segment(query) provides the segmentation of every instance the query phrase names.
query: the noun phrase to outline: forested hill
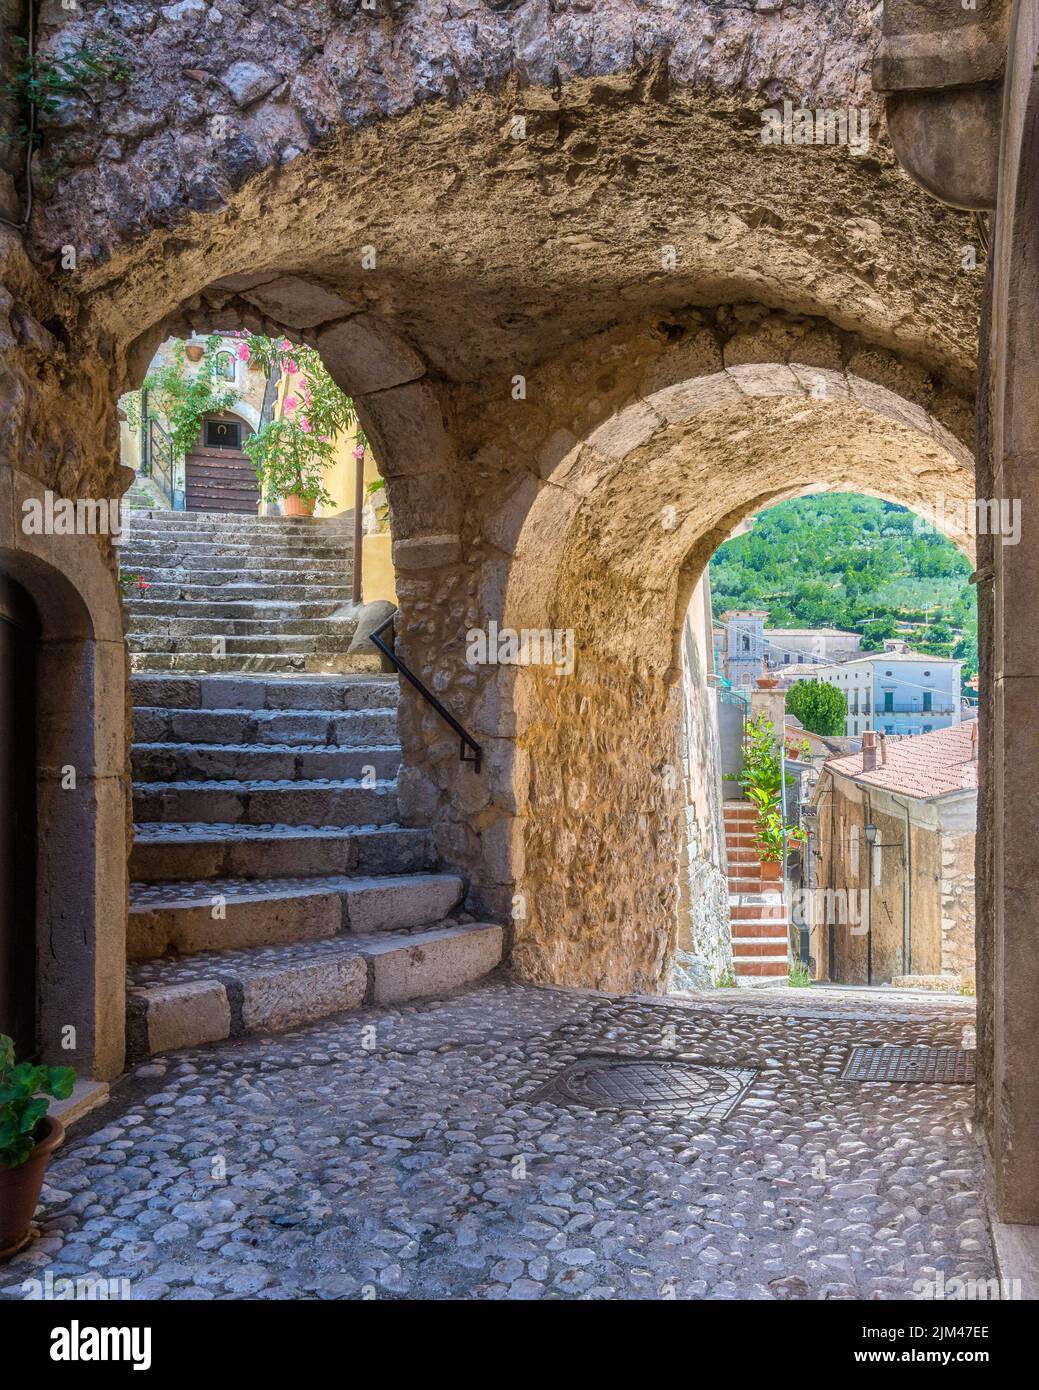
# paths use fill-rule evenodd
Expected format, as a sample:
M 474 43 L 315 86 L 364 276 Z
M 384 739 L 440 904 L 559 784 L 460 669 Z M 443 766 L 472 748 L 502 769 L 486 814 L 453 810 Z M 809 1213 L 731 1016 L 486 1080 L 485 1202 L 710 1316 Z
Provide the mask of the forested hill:
M 977 671 L 977 633 L 975 591 L 969 583 L 972 564 L 946 537 L 930 529 L 906 509 L 873 497 L 847 493 L 824 493 L 780 503 L 756 515 L 751 531 L 720 546 L 709 566 L 715 618 L 730 609 L 755 608 L 767 610 L 771 627 L 834 627 L 863 633 L 865 650 L 880 649 L 885 637 L 904 636 L 915 650 L 963 658 L 965 679 Z

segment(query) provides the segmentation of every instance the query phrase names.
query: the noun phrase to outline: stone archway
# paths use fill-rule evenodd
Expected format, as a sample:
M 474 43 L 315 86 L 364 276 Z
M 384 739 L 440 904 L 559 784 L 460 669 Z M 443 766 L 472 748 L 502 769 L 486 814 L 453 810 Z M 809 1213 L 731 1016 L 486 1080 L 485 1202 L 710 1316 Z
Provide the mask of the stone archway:
M 635 398 L 568 450 L 557 449 L 542 477 L 528 480 L 525 511 L 512 510 L 508 575 L 500 621 L 502 629 L 572 631 L 577 662 L 572 677 L 542 664 L 502 667 L 495 673 L 501 700 L 511 702 L 516 728 L 495 751 L 512 775 L 516 809 L 508 835 L 520 908 L 515 920 L 514 965 L 527 978 L 623 991 L 660 989 L 674 948 L 678 805 L 673 769 L 679 765 L 678 641 L 690 595 L 711 554 L 741 518 L 808 485 L 877 492 L 907 506 L 933 509 L 936 494 L 967 503 L 974 497 L 970 451 L 923 408 L 851 373 L 793 363 L 749 363 L 673 384 Z
M 0 468 L 0 487 L 4 516 L 0 569 L 30 597 L 40 624 L 37 650 L 35 935 L 36 939 L 37 1044 L 45 1062 L 73 1065 L 82 1077 L 111 1079 L 123 1069 L 124 1033 L 127 810 L 125 701 L 126 657 L 119 600 L 113 573 L 93 534 L 38 533 L 24 526 L 26 502 L 37 501 L 46 510 L 46 494 L 39 481 L 6 465 Z

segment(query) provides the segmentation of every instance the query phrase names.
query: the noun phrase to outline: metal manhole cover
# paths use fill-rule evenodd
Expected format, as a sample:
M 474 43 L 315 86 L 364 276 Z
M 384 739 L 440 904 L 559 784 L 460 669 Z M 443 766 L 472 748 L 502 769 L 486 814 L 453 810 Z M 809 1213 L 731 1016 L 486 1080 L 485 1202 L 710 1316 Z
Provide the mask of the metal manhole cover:
M 840 1079 L 854 1081 L 882 1081 L 906 1083 L 973 1084 L 975 1077 L 975 1050 L 958 1048 L 900 1047 L 895 1046 L 878 1048 L 860 1046 L 852 1048 Z
M 591 1055 L 571 1064 L 537 1092 L 531 1099 L 574 1104 L 601 1111 L 630 1110 L 669 1112 L 699 1118 L 718 1120 L 725 1118 L 744 1096 L 758 1073 L 752 1068 L 732 1068 L 681 1061 L 671 1058 L 636 1058 L 611 1055 Z

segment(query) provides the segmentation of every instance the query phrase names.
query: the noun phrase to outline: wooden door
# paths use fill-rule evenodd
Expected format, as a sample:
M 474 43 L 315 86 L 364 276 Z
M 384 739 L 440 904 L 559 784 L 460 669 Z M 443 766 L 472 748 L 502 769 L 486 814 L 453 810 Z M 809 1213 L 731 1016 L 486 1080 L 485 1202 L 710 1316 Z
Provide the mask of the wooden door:
M 253 465 L 241 447 L 252 431 L 245 421 L 229 412 L 205 418 L 196 447 L 187 455 L 185 463 L 186 510 L 258 514 L 259 488 Z
M 0 1032 L 13 1037 L 21 1060 L 37 1052 L 35 993 L 35 854 L 36 838 L 35 749 L 36 661 L 39 630 L 34 608 L 21 587 L 0 574 Z

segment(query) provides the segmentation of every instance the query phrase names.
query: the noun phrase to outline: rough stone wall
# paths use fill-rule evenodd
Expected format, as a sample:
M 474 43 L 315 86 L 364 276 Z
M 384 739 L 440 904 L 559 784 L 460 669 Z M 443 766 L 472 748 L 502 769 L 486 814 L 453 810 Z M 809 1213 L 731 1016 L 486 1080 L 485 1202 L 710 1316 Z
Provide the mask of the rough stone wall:
M 944 833 L 941 838 L 941 973 L 958 979 L 964 987 L 972 991 L 975 986 L 975 894 L 976 888 L 975 865 L 975 835 Z
M 737 6 L 654 0 L 375 0 L 371 9 L 354 0 L 307 5 L 262 3 L 258 0 L 178 0 L 166 5 L 140 0 L 69 11 L 57 0 L 42 0 L 39 23 L 43 51 L 58 52 L 115 38 L 132 62 L 131 95 L 99 122 L 96 96 L 67 100 L 50 123 L 64 172 L 46 220 L 52 228 L 89 224 L 85 240 L 96 256 L 144 226 L 173 226 L 186 211 L 212 211 L 260 170 L 288 163 L 345 127 L 356 129 L 438 100 L 453 104 L 506 83 L 553 90 L 573 77 L 608 78 L 666 55 L 669 80 L 706 89 L 760 92 L 767 100 L 811 98 L 834 106 L 867 101 L 869 65 L 879 37 L 875 7 L 863 0 Z M 223 117 L 222 134 L 214 139 L 212 121 Z M 826 61 L 805 62 L 813 51 Z
M 625 667 L 579 661 L 573 677 L 558 677 L 541 669 L 531 671 L 538 712 L 521 741 L 530 770 L 525 848 L 526 868 L 514 923 L 513 967 L 525 978 L 544 983 L 570 982 L 610 991 L 660 991 L 671 968 L 676 943 L 679 828 L 682 798 L 675 772 L 679 765 L 679 703 L 676 689 Z
M 682 708 L 682 776 L 684 799 L 679 876 L 679 917 L 676 961 L 671 983 L 672 989 L 713 988 L 732 972 L 732 949 L 722 805 L 721 756 L 716 691 L 708 688 L 707 673 L 711 618 L 709 588 L 705 575 L 698 584 L 683 625 L 681 692 Z

